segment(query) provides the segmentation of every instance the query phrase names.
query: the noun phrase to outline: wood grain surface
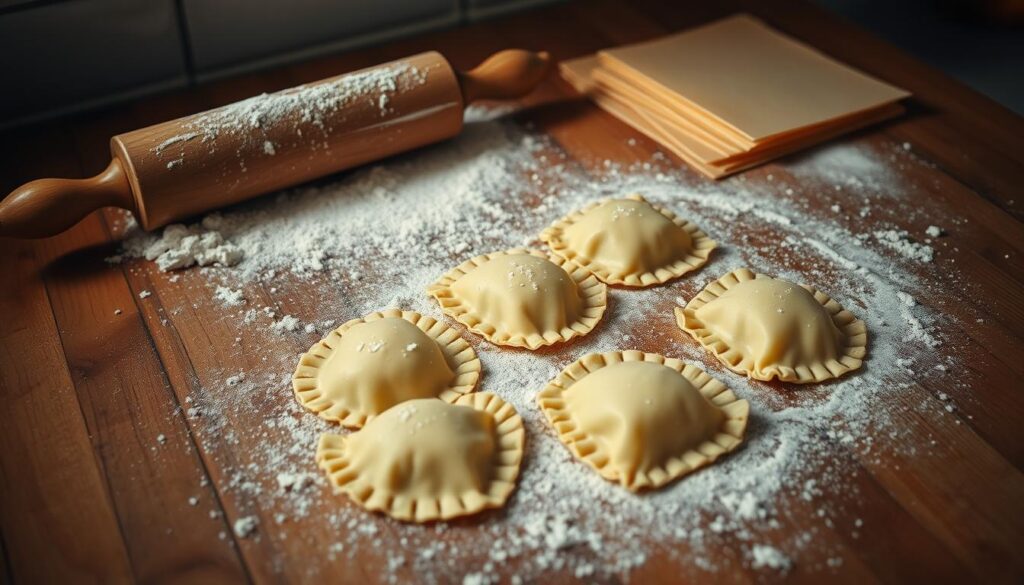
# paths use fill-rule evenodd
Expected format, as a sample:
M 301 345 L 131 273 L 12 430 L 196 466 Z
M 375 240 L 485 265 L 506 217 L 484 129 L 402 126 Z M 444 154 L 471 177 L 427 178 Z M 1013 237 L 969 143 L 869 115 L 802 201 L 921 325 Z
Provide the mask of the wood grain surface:
M 0 134 L 0 193 L 39 176 L 90 176 L 107 165 L 109 136 L 233 101 L 426 50 L 439 49 L 459 68 L 470 67 L 494 51 L 511 46 L 550 51 L 557 60 L 579 56 L 607 46 L 646 39 L 744 10 L 852 65 L 914 92 L 910 115 L 850 138 L 869 145 L 909 142 L 928 164 L 903 168 L 903 181 L 917 205 L 942 207 L 967 220 L 944 253 L 954 259 L 961 275 L 987 292 L 982 302 L 964 298 L 954 284 L 918 300 L 949 314 L 949 326 L 966 341 L 962 362 L 974 365 L 943 388 L 914 385 L 899 399 L 908 402 L 933 400 L 939 391 L 969 398 L 946 424 L 908 415 L 904 430 L 909 440 L 934 440 L 938 457 L 895 456 L 883 462 L 846 453 L 854 473 L 850 492 L 826 497 L 859 502 L 829 530 L 814 536 L 843 558 L 842 570 L 826 573 L 835 582 L 1021 582 L 1024 578 L 1024 431 L 1024 228 L 1024 119 L 853 26 L 809 4 L 776 1 L 703 3 L 599 1 L 557 5 L 146 99 L 90 114 Z M 226 470 L 245 463 L 256 446 L 246 434 L 236 442 L 200 440 L 206 428 L 183 413 L 184 401 L 217 371 L 247 369 L 267 355 L 295 356 L 307 345 L 289 337 L 235 352 L 236 333 L 208 297 L 170 281 L 146 263 L 107 264 L 102 260 L 116 250 L 114 214 L 101 211 L 59 237 L 35 241 L 0 240 L 0 502 L 0 581 L 16 583 L 115 582 L 308 582 L 307 563 L 320 563 L 319 582 L 375 582 L 382 579 L 387 547 L 401 546 L 396 535 L 384 533 L 382 550 L 362 552 L 357 563 L 331 563 L 302 544 L 310 538 L 329 543 L 331 526 L 311 519 L 277 524 L 272 503 L 224 489 L 231 480 Z M 552 78 L 529 100 L 547 104 L 518 116 L 547 134 L 573 159 L 635 162 L 656 152 L 656 145 L 586 102 L 568 99 L 568 86 Z M 633 583 L 674 582 L 691 572 L 656 554 L 628 577 Z M 286 314 L 303 312 L 303 296 L 253 285 L 245 293 Z M 789 582 L 821 583 L 820 559 L 797 557 Z M 794 497 L 778 530 L 797 531 L 815 511 Z M 706 581 L 752 583 L 766 578 L 736 562 Z M 248 514 L 261 518 L 262 539 L 236 539 L 230 524 Z M 749 182 L 785 171 L 772 165 L 743 173 Z M 389 573 L 402 582 L 421 580 L 410 567 Z M 255 419 L 237 410 L 227 425 L 250 426 Z M 859 539 L 848 536 L 856 517 L 865 521 Z M 726 546 L 716 553 L 729 560 L 737 553 Z M 180 279 L 202 281 L 193 270 Z M 639 148 L 623 146 L 636 136 Z

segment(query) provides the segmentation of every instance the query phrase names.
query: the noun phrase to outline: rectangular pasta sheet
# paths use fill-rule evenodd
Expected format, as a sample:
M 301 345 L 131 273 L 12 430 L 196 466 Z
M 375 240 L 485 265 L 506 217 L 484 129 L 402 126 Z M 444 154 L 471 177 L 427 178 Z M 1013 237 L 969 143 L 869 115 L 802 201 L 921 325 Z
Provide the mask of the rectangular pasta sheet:
M 559 66 L 563 77 L 579 92 L 588 96 L 598 105 L 656 141 L 711 178 L 719 178 L 905 112 L 897 102 L 910 94 L 837 62 L 807 46 L 776 31 L 749 15 L 737 15 L 702 27 L 639 44 L 604 50 L 597 54 L 564 62 Z
M 908 92 L 885 83 L 840 63 L 802 43 L 782 34 L 749 15 L 737 15 L 695 29 L 643 43 L 599 51 L 599 65 L 618 71 L 631 71 L 661 95 L 668 95 L 749 141 L 757 142 L 800 128 L 820 124 L 858 112 L 864 112 L 907 97 Z

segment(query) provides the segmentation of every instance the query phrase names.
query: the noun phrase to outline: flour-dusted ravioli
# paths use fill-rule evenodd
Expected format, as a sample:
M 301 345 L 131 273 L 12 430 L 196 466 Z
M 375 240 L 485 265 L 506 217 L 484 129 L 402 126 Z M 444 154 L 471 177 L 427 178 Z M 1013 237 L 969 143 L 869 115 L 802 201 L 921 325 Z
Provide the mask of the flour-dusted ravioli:
M 512 406 L 489 392 L 465 394 L 450 403 L 435 399 L 421 399 L 404 402 L 380 414 L 359 431 L 347 436 L 327 434 L 321 436 L 315 458 L 334 486 L 368 510 L 380 511 L 400 520 L 422 522 L 455 518 L 502 506 L 514 488 L 523 454 L 525 435 L 521 419 Z
M 475 257 L 450 271 L 426 290 L 439 302 L 444 311 L 493 343 L 532 349 L 568 340 L 588 333 L 596 326 L 605 312 L 607 289 L 591 272 L 571 261 L 527 249 L 513 249 Z
M 799 383 L 817 382 L 838 377 L 861 366 L 866 351 L 867 331 L 864 323 L 825 294 L 808 285 L 801 285 L 755 273 L 747 269 L 738 269 L 712 282 L 683 308 L 675 308 L 678 325 L 708 349 L 729 369 L 757 380 L 768 381 L 774 379 Z
M 683 275 L 705 264 L 716 243 L 694 224 L 663 207 L 651 204 L 638 193 L 619 199 L 607 199 L 593 203 L 557 221 L 541 233 L 540 239 L 546 242 L 557 255 L 575 262 L 592 271 L 601 280 L 609 284 L 641 287 L 660 284 Z
M 302 355 L 293 377 L 293 389 L 300 404 L 324 418 L 351 427 L 358 427 L 396 404 L 412 399 L 436 397 L 451 401 L 473 390 L 479 378 L 481 365 L 474 351 L 456 330 L 432 318 L 414 312 L 391 309 L 347 322 L 336 329 Z
M 721 383 L 694 366 L 656 354 L 630 350 L 586 355 L 568 366 L 537 395 L 538 404 L 562 441 L 576 457 L 587 463 L 603 477 L 634 491 L 658 487 L 714 462 L 718 457 L 737 448 L 743 440 L 749 411 L 749 402 L 739 399 Z

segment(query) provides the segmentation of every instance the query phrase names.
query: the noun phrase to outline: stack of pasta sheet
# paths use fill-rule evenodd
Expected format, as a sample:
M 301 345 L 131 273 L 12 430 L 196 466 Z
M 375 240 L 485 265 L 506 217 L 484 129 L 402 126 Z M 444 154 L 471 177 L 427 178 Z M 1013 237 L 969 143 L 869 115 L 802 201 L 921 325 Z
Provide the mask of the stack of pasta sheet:
M 737 15 L 698 28 L 643 43 L 609 49 L 560 64 L 563 77 L 580 92 L 589 96 L 602 108 L 636 128 L 712 178 L 720 178 L 805 147 L 903 113 L 904 109 L 898 102 L 910 93 L 850 68 L 777 31 L 750 15 Z

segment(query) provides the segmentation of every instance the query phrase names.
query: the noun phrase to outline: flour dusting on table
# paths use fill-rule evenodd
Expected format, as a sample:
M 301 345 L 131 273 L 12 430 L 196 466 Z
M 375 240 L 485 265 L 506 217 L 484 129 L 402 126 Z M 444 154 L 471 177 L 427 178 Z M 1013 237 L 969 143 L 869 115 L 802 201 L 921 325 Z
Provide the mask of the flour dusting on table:
M 473 583 L 522 582 L 556 574 L 584 579 L 628 578 L 654 557 L 680 563 L 682 576 L 739 567 L 779 575 L 803 563 L 825 575 L 845 563 L 844 538 L 857 538 L 863 526 L 856 511 L 835 506 L 830 494 L 860 490 L 862 474 L 909 455 L 927 457 L 931 446 L 904 443 L 895 415 L 914 411 L 922 418 L 948 416 L 949 397 L 931 400 L 915 382 L 956 367 L 955 350 L 944 340 L 933 311 L 915 301 L 942 255 L 941 247 L 924 243 L 934 224 L 954 226 L 952 219 L 905 208 L 893 164 L 914 164 L 913 156 L 894 144 L 890 153 L 841 142 L 774 166 L 769 182 L 739 177 L 710 184 L 658 154 L 624 167 L 609 161 L 583 168 L 548 139 L 473 109 L 460 138 L 316 185 L 274 195 L 211 216 L 195 226 L 167 228 L 161 237 L 129 230 L 124 255 L 160 259 L 167 236 L 208 238 L 241 251 L 233 267 L 192 268 L 176 285 L 216 303 L 222 320 L 238 331 L 236 348 L 218 348 L 219 366 L 197 372 L 202 386 L 186 400 L 197 414 L 188 420 L 212 461 L 230 478 L 220 496 L 239 514 L 234 531 L 251 539 L 269 538 L 276 529 L 334 564 L 364 555 L 387 554 L 381 580 Z M 580 341 L 537 353 L 495 347 L 466 332 L 483 362 L 482 388 L 515 405 L 527 428 L 527 451 L 518 488 L 504 510 L 446 524 L 408 525 L 366 512 L 330 490 L 312 460 L 318 434 L 335 429 L 295 403 L 288 381 L 298 354 L 342 322 L 393 306 L 441 317 L 423 289 L 440 275 L 470 256 L 524 245 L 544 249 L 535 236 L 552 221 L 595 199 L 637 192 L 689 219 L 722 244 L 705 268 L 667 285 L 643 290 L 612 289 L 606 322 Z M 605 481 L 573 458 L 543 421 L 533 396 L 563 367 L 586 352 L 655 347 L 700 366 L 752 403 L 746 445 L 716 464 L 655 492 L 635 495 Z M 675 325 L 672 310 L 721 274 L 738 266 L 817 286 L 868 323 L 870 349 L 863 370 L 831 383 L 803 387 L 752 382 L 727 371 Z M 195 317 L 192 306 L 166 306 L 168 327 Z M 815 523 L 794 526 L 789 514 L 797 508 L 811 508 Z M 884 200 L 902 216 L 885 218 L 874 204 Z M 922 226 L 918 235 L 893 222 L 909 217 Z M 287 532 L 287 525 L 299 519 L 305 530 Z M 141 265 L 156 280 L 172 278 Z M 280 558 L 282 567 L 299 561 Z

